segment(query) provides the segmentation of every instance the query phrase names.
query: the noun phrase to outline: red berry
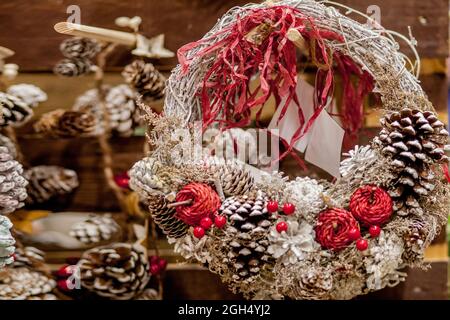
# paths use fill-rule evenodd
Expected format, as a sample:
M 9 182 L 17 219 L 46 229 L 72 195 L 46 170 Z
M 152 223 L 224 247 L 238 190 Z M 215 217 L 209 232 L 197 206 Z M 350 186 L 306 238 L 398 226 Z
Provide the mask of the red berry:
M 225 217 L 223 216 L 216 216 L 214 222 L 214 223 L 216 227 L 221 229 L 222 228 L 225 226 L 227 221 Z
M 356 248 L 360 251 L 365 251 L 368 247 L 368 241 L 365 239 L 360 239 L 356 241 Z
M 149 260 L 151 265 L 156 264 L 159 262 L 160 258 L 158 256 L 154 255 L 152 256 L 150 256 Z
M 283 207 L 283 211 L 286 215 L 290 215 L 294 213 L 296 208 L 295 209 L 295 205 L 291 203 L 285 203 Z
M 357 228 L 352 228 L 348 233 L 349 238 L 354 241 L 358 240 L 361 236 L 360 230 Z
M 161 271 L 165 270 L 167 266 L 167 260 L 161 258 L 158 262 L 158 265 Z
M 276 230 L 280 233 L 284 231 L 286 232 L 288 228 L 288 226 L 286 222 L 279 222 L 276 226 Z
M 278 211 L 279 206 L 277 201 L 269 201 L 267 204 L 267 209 L 270 213 L 274 213 Z
M 199 239 L 201 239 L 205 234 L 205 229 L 201 227 L 195 227 L 193 231 L 194 236 Z
M 152 275 L 156 275 L 160 273 L 161 269 L 159 265 L 160 264 L 153 264 L 151 265 L 149 270 Z
M 379 226 L 375 225 L 374 225 L 369 228 L 369 232 L 372 238 L 373 236 L 374 238 L 379 236 L 381 232 L 381 228 Z
M 68 265 L 65 265 L 58 269 L 57 273 L 56 273 L 58 277 L 65 278 L 66 278 L 72 275 L 72 266 Z
M 62 279 L 57 281 L 57 287 L 62 291 L 70 291 L 73 290 L 69 288 L 70 282 L 68 279 Z
M 207 230 L 211 227 L 213 223 L 211 219 L 208 217 L 206 217 L 202 219 L 201 218 L 200 225 L 203 229 Z

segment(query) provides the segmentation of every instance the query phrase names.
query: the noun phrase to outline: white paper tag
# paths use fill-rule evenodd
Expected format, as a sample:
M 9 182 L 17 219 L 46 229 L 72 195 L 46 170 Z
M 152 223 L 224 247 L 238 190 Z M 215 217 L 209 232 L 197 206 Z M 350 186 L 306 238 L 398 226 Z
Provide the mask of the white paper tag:
M 315 121 L 311 131 L 310 140 L 306 151 L 305 158 L 306 161 L 319 167 L 326 171 L 336 178 L 340 177 L 339 169 L 341 157 L 342 142 L 345 134 L 345 130 L 341 128 L 337 122 L 324 110 L 321 113 Z

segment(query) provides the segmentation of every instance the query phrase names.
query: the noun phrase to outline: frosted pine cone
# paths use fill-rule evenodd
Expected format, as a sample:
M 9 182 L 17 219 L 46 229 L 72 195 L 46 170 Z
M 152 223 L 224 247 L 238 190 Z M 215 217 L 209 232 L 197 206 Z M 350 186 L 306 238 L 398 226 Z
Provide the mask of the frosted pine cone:
M 24 300 L 33 299 L 33 297 L 40 296 L 50 293 L 56 286 L 56 282 L 52 279 L 40 272 L 32 270 L 28 268 L 23 267 L 21 268 L 8 268 L 0 271 L 0 300 Z
M 60 50 L 66 58 L 86 58 L 90 59 L 94 57 L 100 52 L 101 48 L 100 44 L 94 39 L 77 37 L 73 37 L 65 40 L 60 44 Z
M 227 256 L 228 260 L 226 261 L 233 273 L 233 279 L 236 281 L 247 279 L 258 274 L 266 263 L 272 259 L 267 250 L 270 244 L 267 238 L 270 228 L 274 222 L 274 217 L 268 212 L 266 207 L 268 199 L 263 194 L 259 193 L 255 196 L 241 196 L 228 198 L 223 202 L 219 212 L 228 217 L 230 224 L 226 231 L 229 234 L 235 234 L 234 240 L 229 243 L 230 250 Z
M 28 195 L 27 203 L 30 204 L 42 203 L 56 196 L 71 193 L 79 184 L 77 175 L 75 171 L 56 166 L 36 166 L 26 171 L 25 176 L 29 182 L 27 189 Z
M 98 247 L 85 252 L 77 265 L 80 269 L 82 287 L 97 294 L 97 295 L 115 300 L 128 300 L 132 299 L 141 293 L 145 288 L 150 279 L 148 259 L 146 249 L 140 245 L 124 243 L 117 243 L 110 246 Z
M 85 59 L 64 59 L 58 62 L 55 66 L 53 70 L 55 74 L 67 77 L 76 77 L 84 75 L 90 73 L 92 67 L 92 63 L 89 59 Z
M 35 108 L 41 103 L 47 100 L 47 94 L 38 87 L 34 85 L 30 84 L 18 84 L 8 87 L 7 93 L 20 99 L 31 108 Z
M 153 220 L 158 226 L 168 237 L 176 239 L 183 237 L 188 232 L 189 226 L 175 216 L 176 212 L 175 208 L 167 208 L 168 203 L 164 196 L 158 195 L 150 195 L 148 199 L 147 198 L 149 212 Z
M 164 94 L 166 78 L 150 63 L 146 63 L 142 60 L 135 60 L 134 62 L 126 66 L 122 74 L 124 78 L 126 83 L 127 83 L 146 99 L 157 100 L 163 98 Z
M 438 120 L 435 114 L 429 111 L 412 110 L 407 108 L 397 112 L 393 112 L 380 120 L 383 127 L 378 136 L 374 139 L 374 143 L 381 146 L 383 154 L 392 158 L 391 164 L 398 176 L 398 178 L 388 192 L 394 201 L 394 211 L 403 216 L 412 213 L 419 214 L 423 212 L 419 202 L 420 197 L 428 195 L 435 187 L 434 181 L 435 177 L 432 168 L 432 164 L 448 162 L 448 158 L 445 154 L 444 148 L 448 140 L 448 133 L 442 122 Z
M 10 220 L 6 217 L 0 215 L 0 269 L 6 265 L 11 264 L 14 260 L 13 256 L 15 249 L 14 245 L 15 241 L 11 234 L 10 230 L 13 226 Z
M 27 187 L 28 182 L 23 176 L 23 169 L 21 164 L 14 160 L 8 149 L 5 147 L 0 147 L 0 214 L 8 214 L 13 212 L 24 205 L 23 201 L 27 198 L 26 185 Z
M 33 115 L 33 110 L 22 100 L 12 95 L 0 92 L 0 103 L 2 112 L 2 116 L 0 118 L 0 127 L 10 126 L 17 127 L 21 126 L 30 119 Z
M 37 248 L 31 247 L 25 247 L 21 248 L 16 248 L 13 266 L 15 268 L 20 267 L 24 267 L 33 268 L 37 266 L 41 265 L 45 263 L 45 253 Z
M 347 153 L 342 154 L 347 158 L 341 162 L 339 170 L 342 177 L 347 177 L 353 174 L 359 170 L 364 170 L 366 166 L 373 164 L 377 158 L 375 153 L 369 145 L 365 146 L 360 146 L 356 145 L 353 150 L 351 150 Z
M 85 244 L 93 244 L 111 240 L 114 238 L 116 238 L 121 231 L 120 227 L 110 215 L 105 215 L 101 216 L 97 215 L 98 216 L 92 216 L 87 219 L 72 226 L 69 235 L 75 238 L 81 242 Z
M 1 134 L 0 135 L 0 147 L 6 147 L 13 158 L 15 159 L 17 155 L 17 151 L 15 146 L 13 142 L 7 137 Z

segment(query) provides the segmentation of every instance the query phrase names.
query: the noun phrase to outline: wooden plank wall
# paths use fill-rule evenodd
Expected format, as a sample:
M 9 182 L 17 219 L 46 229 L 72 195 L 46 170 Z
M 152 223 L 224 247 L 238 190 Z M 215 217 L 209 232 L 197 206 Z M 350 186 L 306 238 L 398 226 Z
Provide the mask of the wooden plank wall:
M 114 24 L 115 17 L 141 15 L 144 21 L 143 31 L 148 36 L 166 33 L 166 46 L 174 52 L 183 44 L 199 39 L 213 26 L 217 19 L 231 7 L 244 4 L 248 0 L 136 0 L 130 1 L 108 0 L 13 0 L 0 2 L 0 45 L 16 50 L 16 55 L 7 61 L 19 64 L 23 73 L 14 81 L 33 83 L 42 87 L 49 95 L 49 100 L 36 111 L 37 115 L 55 108 L 70 108 L 76 96 L 93 86 L 93 77 L 61 80 L 49 73 L 57 61 L 62 58 L 58 48 L 59 44 L 65 37 L 54 32 L 53 24 L 67 19 L 66 8 L 76 3 L 81 9 L 81 23 L 110 28 L 117 28 Z M 19 131 L 20 144 L 30 165 L 48 164 L 61 165 L 78 171 L 81 182 L 80 188 L 71 196 L 49 204 L 45 207 L 55 211 L 66 210 L 91 211 L 117 211 L 118 207 L 106 186 L 101 173 L 99 147 L 94 139 L 62 140 L 47 139 L 39 140 L 29 137 L 30 125 Z M 448 0 L 335 0 L 365 12 L 369 5 L 378 5 L 381 10 L 381 23 L 387 28 L 406 34 L 410 25 L 419 44 L 418 49 L 421 56 L 443 65 L 448 53 Z M 444 235 L 429 255 L 432 267 L 430 271 L 411 270 L 407 282 L 393 289 L 387 289 L 363 298 L 368 299 L 446 299 L 446 285 L 447 263 L 445 255 Z M 182 273 L 175 264 L 169 270 L 166 280 L 166 298 L 233 298 L 215 276 L 195 267 L 185 266 Z M 116 139 L 112 141 L 114 153 L 114 168 L 116 172 L 125 171 L 142 156 L 143 137 L 134 137 L 129 139 Z M 425 90 L 439 111 L 445 111 L 447 106 L 447 82 L 444 72 L 437 73 L 433 69 L 421 78 Z M 122 81 L 118 71 L 133 58 L 121 47 L 109 62 L 109 72 L 106 79 L 108 83 L 116 84 Z M 168 72 L 176 63 L 176 58 L 155 62 L 160 69 Z M 283 167 L 288 171 L 295 172 L 292 162 L 286 161 Z M 371 125 L 376 122 L 369 118 L 367 124 Z M 201 287 L 205 290 L 191 290 Z

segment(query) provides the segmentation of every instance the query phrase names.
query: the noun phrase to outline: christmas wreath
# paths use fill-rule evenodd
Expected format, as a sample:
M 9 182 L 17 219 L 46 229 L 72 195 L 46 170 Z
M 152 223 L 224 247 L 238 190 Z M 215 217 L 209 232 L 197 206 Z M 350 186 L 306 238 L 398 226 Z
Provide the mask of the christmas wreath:
M 149 126 L 148 139 L 153 149 L 146 158 L 135 164 L 131 171 L 131 185 L 139 194 L 154 220 L 175 246 L 175 250 L 187 259 L 200 262 L 222 278 L 233 291 L 243 293 L 246 298 L 347 299 L 389 286 L 395 286 L 406 278 L 405 267 L 424 267 L 423 253 L 445 223 L 449 206 L 449 188 L 445 181 L 447 170 L 448 133 L 417 81 L 420 59 L 413 63 L 399 51 L 394 36 L 399 36 L 414 48 L 414 41 L 378 26 L 374 28 L 357 22 L 322 1 L 304 0 L 286 0 L 275 3 L 254 4 L 231 9 L 202 40 L 182 47 L 178 53 L 180 63 L 168 78 L 164 113 L 157 114 L 146 108 L 145 119 Z M 363 121 L 362 101 L 370 92 L 380 96 L 382 130 L 369 144 L 350 151 L 340 165 L 340 176 L 334 183 L 306 178 L 288 179 L 280 172 L 259 176 L 237 161 L 223 160 L 216 156 L 185 159 L 182 152 L 187 150 L 186 140 L 173 133 L 182 128 L 195 133 L 196 121 L 202 121 L 203 130 L 211 128 L 227 129 L 248 126 L 254 114 L 258 123 L 262 105 L 274 96 L 281 120 L 291 105 L 296 106 L 299 124 L 289 141 L 284 139 L 285 151 L 279 158 L 295 153 L 295 145 L 314 124 L 330 103 L 338 76 L 342 87 L 340 114 L 346 133 L 355 134 Z M 316 72 L 314 91 L 315 102 L 312 114 L 307 120 L 296 90 L 299 63 L 306 59 Z M 255 89 L 251 84 L 256 77 L 259 81 Z

